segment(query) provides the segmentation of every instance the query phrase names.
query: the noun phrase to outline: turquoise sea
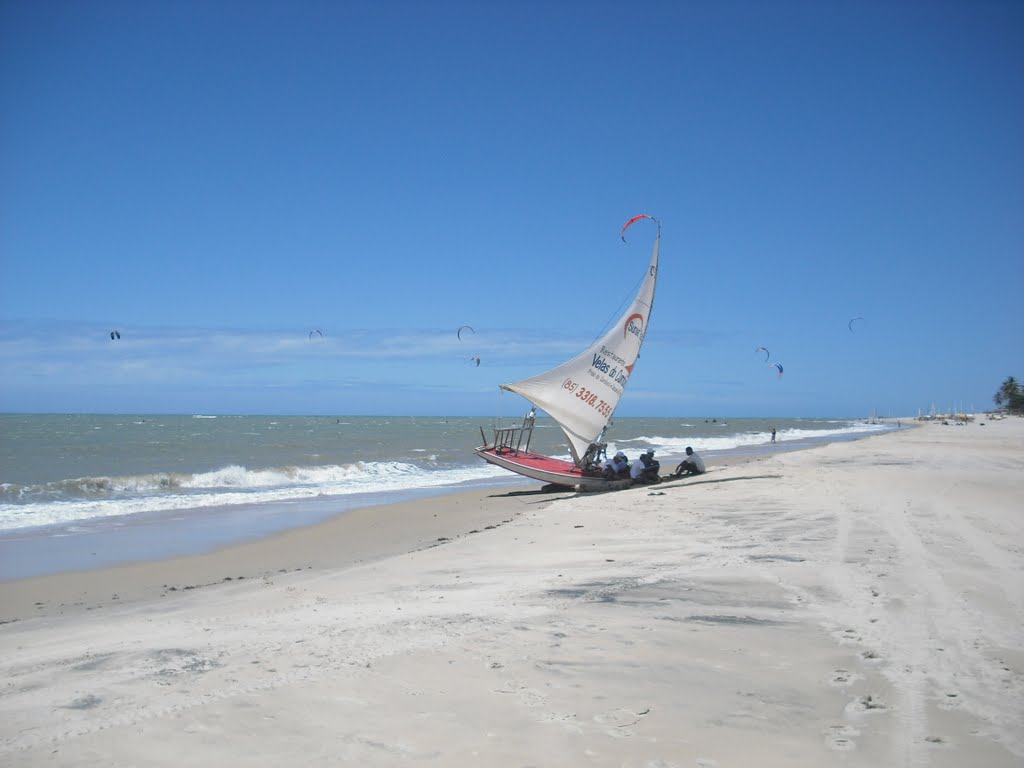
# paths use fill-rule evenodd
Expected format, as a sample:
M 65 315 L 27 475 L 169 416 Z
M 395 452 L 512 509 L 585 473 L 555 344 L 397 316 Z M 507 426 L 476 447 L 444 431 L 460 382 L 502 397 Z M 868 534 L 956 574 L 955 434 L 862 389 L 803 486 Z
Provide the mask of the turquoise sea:
M 135 560 L 195 553 L 292 527 L 313 523 L 358 507 L 448 493 L 472 487 L 533 485 L 537 483 L 484 463 L 472 453 L 481 442 L 481 427 L 490 438 L 493 420 L 470 417 L 298 417 L 191 415 L 30 415 L 0 414 L 0 580 Z M 652 447 L 664 467 L 678 461 L 688 444 L 713 463 L 715 456 L 788 450 L 826 441 L 853 439 L 893 428 L 889 425 L 842 418 L 760 419 L 706 416 L 679 418 L 617 418 L 607 436 L 611 450 L 623 450 L 631 458 Z M 556 424 L 540 416 L 532 448 L 551 455 L 568 457 L 568 448 Z M 770 443 L 770 429 L 777 429 L 777 443 Z

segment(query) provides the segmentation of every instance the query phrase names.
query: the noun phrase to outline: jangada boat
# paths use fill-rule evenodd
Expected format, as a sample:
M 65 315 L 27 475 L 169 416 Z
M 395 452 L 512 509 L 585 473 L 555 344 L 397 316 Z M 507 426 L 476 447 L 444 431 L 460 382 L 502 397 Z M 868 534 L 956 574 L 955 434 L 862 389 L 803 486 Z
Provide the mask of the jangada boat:
M 603 478 L 600 465 L 605 456 L 604 435 L 632 374 L 648 329 L 657 278 L 661 227 L 657 219 L 642 213 L 626 222 L 620 234 L 624 241 L 626 229 L 641 219 L 650 219 L 658 226 L 651 259 L 633 302 L 607 333 L 578 356 L 548 371 L 524 380 L 499 386 L 526 398 L 534 407 L 519 426 L 494 428 L 493 440 L 489 444 L 482 428 L 480 434 L 485 443 L 474 452 L 485 461 L 544 483 L 590 490 L 610 488 L 620 481 Z M 571 461 L 530 452 L 536 408 L 546 411 L 563 431 L 568 441 Z

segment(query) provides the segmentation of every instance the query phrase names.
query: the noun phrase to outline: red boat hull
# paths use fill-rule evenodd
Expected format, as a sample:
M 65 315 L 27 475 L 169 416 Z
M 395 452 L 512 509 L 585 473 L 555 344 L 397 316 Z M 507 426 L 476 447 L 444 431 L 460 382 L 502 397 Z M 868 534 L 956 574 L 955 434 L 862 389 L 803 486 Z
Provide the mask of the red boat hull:
M 489 446 L 482 446 L 475 451 L 479 457 L 490 463 L 516 473 L 545 483 L 589 490 L 602 488 L 609 489 L 614 482 L 604 478 L 585 475 L 572 462 L 529 452 L 509 450 L 499 451 Z

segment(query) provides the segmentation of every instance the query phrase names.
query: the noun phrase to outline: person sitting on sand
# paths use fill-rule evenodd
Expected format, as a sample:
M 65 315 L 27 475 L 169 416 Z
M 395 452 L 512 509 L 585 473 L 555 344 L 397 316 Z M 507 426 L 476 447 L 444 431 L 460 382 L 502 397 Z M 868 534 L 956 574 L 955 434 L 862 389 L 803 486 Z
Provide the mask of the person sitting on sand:
M 632 466 L 630 472 L 630 476 L 633 481 L 639 483 L 648 484 L 660 482 L 660 463 L 654 459 L 654 449 L 649 449 L 648 451 L 640 455 L 639 459 Z
M 645 463 L 647 466 L 647 474 L 651 477 L 653 482 L 660 482 L 660 462 L 655 459 L 654 456 L 655 450 L 652 448 L 647 450 L 645 455 L 646 457 Z
M 630 465 L 624 453 L 620 450 L 610 459 L 605 461 L 603 467 L 603 476 L 607 479 L 622 479 L 630 477 Z
M 706 471 L 703 459 L 688 446 L 686 449 L 687 458 L 682 461 L 676 468 L 673 474 L 676 477 L 702 474 Z

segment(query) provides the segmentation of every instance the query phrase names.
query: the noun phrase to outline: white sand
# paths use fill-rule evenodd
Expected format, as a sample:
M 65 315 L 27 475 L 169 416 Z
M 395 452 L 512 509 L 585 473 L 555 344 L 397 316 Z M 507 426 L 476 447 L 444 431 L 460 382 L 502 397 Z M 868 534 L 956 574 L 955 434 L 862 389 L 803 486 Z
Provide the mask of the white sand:
M 1024 420 L 953 427 L 938 424 L 712 470 L 707 475 L 656 487 L 593 495 L 471 494 L 374 511 L 209 556 L 0 585 L 0 765 L 392 766 L 1021 766 L 1024 756 Z

